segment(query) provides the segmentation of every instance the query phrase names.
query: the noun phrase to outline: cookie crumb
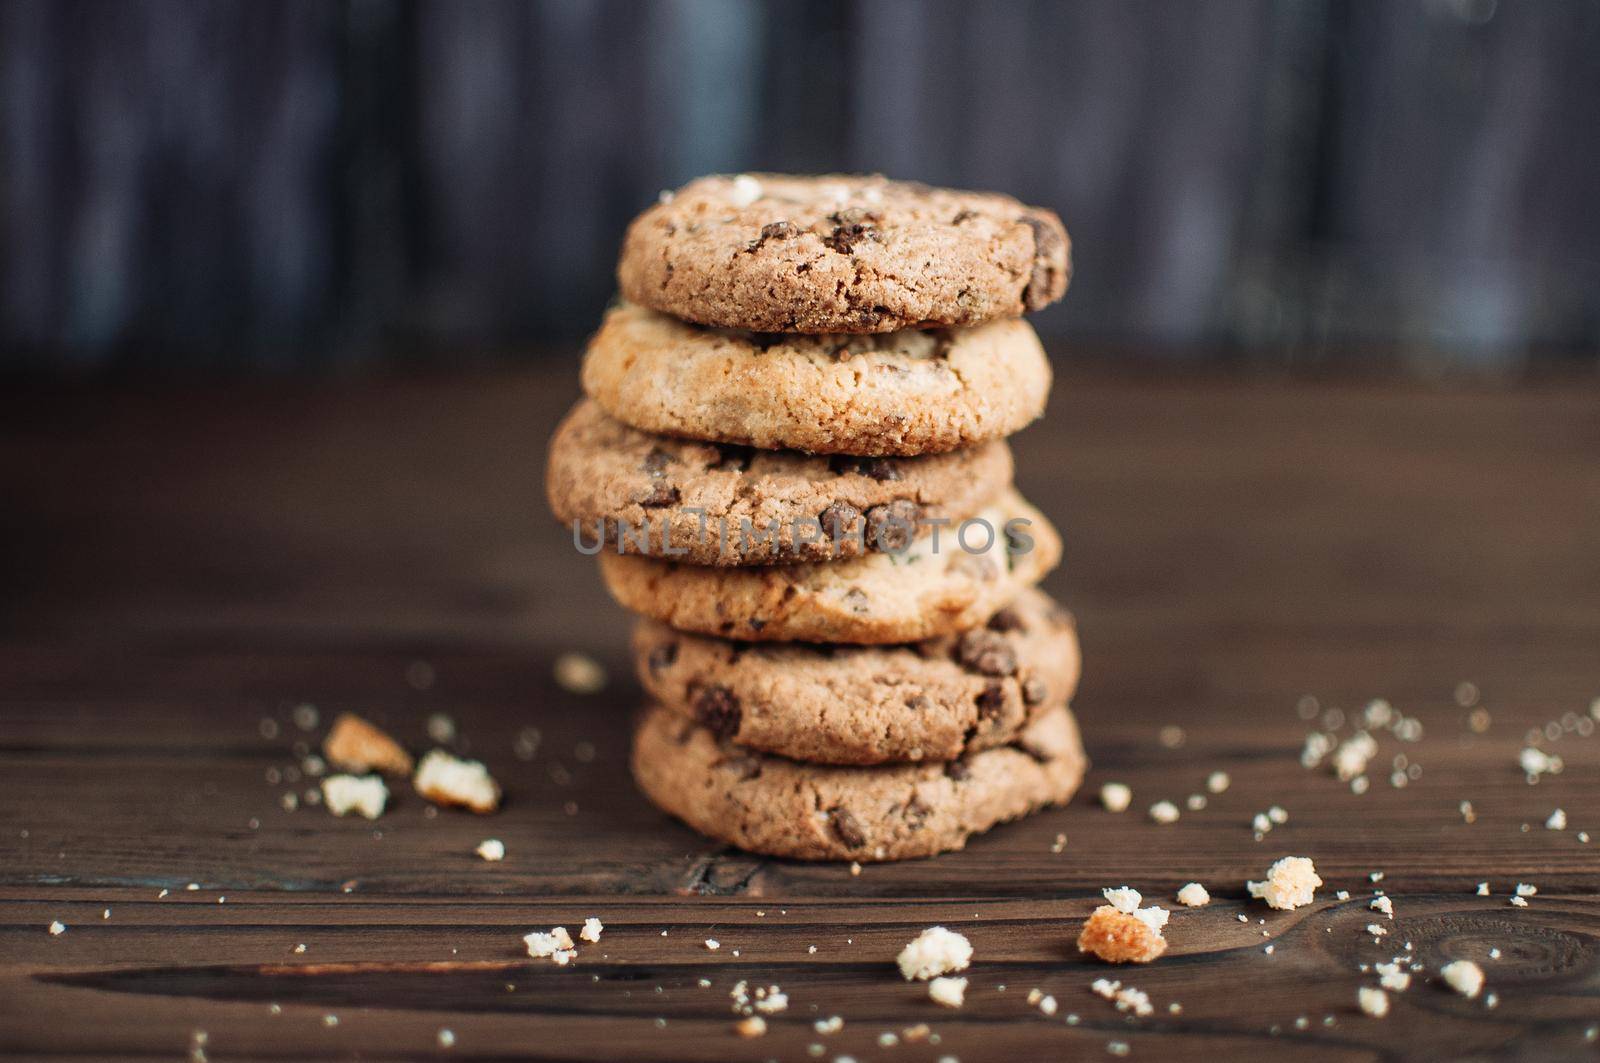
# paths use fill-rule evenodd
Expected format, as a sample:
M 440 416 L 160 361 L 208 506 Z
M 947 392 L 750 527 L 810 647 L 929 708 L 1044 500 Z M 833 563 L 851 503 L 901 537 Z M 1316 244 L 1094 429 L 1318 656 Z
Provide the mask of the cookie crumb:
M 498 808 L 501 796 L 500 787 L 481 762 L 459 758 L 441 749 L 434 749 L 425 756 L 417 768 L 413 784 L 418 793 L 432 803 L 446 807 L 463 807 L 480 814 L 491 812 Z
M 763 1017 L 752 1015 L 744 1018 L 735 1024 L 735 1029 L 739 1036 L 746 1038 L 755 1038 L 765 1035 L 767 1031 L 767 1023 Z
M 549 958 L 559 965 L 566 965 L 576 954 L 576 946 L 566 928 L 557 926 L 547 933 L 533 931 L 523 937 L 530 958 Z
M 1358 1003 L 1361 1011 L 1368 1016 L 1376 1018 L 1383 1018 L 1388 1014 L 1390 1005 L 1388 994 L 1382 989 L 1363 986 L 1358 989 Z
M 1483 970 L 1477 963 L 1469 960 L 1457 960 L 1443 966 L 1440 970 L 1441 975 L 1449 986 L 1457 992 L 1470 999 L 1475 998 L 1483 988 L 1485 977 Z
M 1393 906 L 1391 898 L 1386 895 L 1379 895 L 1372 900 L 1369 905 L 1370 909 L 1380 912 L 1389 918 L 1393 920 Z
M 1305 857 L 1292 856 L 1281 858 L 1269 867 L 1266 880 L 1246 882 L 1247 889 L 1253 898 L 1264 900 L 1270 908 L 1281 910 L 1291 910 L 1314 902 L 1314 889 L 1323 884 L 1314 867 L 1313 861 Z
M 562 689 L 574 694 L 587 695 L 597 693 L 605 688 L 608 678 L 604 668 L 592 658 L 579 652 L 564 652 L 556 658 L 553 668 L 555 680 Z
M 599 943 L 603 929 L 603 923 L 596 917 L 587 917 L 579 933 L 579 939 L 592 943 Z
M 58 936 L 62 934 L 67 930 L 67 926 L 58 920 L 51 922 L 47 928 L 48 932 L 51 936 Z
M 1229 788 L 1231 780 L 1227 772 L 1218 770 L 1211 773 L 1206 779 L 1206 789 L 1213 794 L 1221 794 Z
M 1409 987 L 1412 975 L 1401 969 L 1399 959 L 1386 963 L 1379 963 L 1373 966 L 1373 970 L 1380 975 L 1380 985 L 1386 990 L 1404 991 Z
M 322 745 L 323 754 L 329 762 L 346 772 L 359 775 L 374 772 L 395 776 L 410 775 L 414 765 L 413 758 L 397 741 L 368 721 L 352 713 L 344 712 L 337 717 Z
M 476 848 L 474 853 L 487 862 L 498 862 L 503 860 L 505 855 L 505 847 L 503 842 L 498 839 L 491 838 L 483 840 Z
M 968 979 L 960 977 L 941 977 L 934 977 L 928 984 L 929 997 L 936 1003 L 947 1008 L 961 1008 L 964 1003 L 964 995 L 968 985 Z M 817 1025 L 818 1032 L 831 1032 L 823 1030 L 821 1021 Z
M 836 1015 L 825 1019 L 818 1019 L 813 1024 L 815 1031 L 822 1035 L 830 1035 L 839 1031 L 845 1025 L 842 1017 Z M 939 978 L 934 980 L 934 983 L 950 981 L 960 981 L 964 990 L 965 984 L 965 979 L 951 979 Z M 930 994 L 933 988 L 930 984 Z
M 1119 912 L 1126 914 L 1131 914 L 1138 909 L 1142 901 L 1142 896 L 1137 890 L 1124 886 L 1123 887 L 1102 889 L 1102 893 L 1106 901 Z
M 709 951 L 717 951 L 720 947 L 720 941 L 710 938 L 704 940 L 704 947 Z
M 926 980 L 932 977 L 966 969 L 972 958 L 972 946 L 966 937 L 940 926 L 927 929 L 906 945 L 897 958 L 898 967 L 906 980 Z
M 1174 823 L 1179 819 L 1180 813 L 1176 805 L 1171 801 L 1163 800 L 1152 805 L 1149 810 L 1149 815 L 1152 820 L 1163 825 Z
M 437 1034 L 437 1043 L 440 1048 L 444 1049 L 448 1049 L 454 1046 L 456 1042 L 456 1037 L 453 1031 L 447 1028 L 441 1028 Z
M 1515 895 L 1519 897 L 1530 897 L 1536 895 L 1538 891 L 1536 886 L 1530 884 L 1518 882 L 1515 887 Z
M 1490 896 L 1491 892 L 1487 881 L 1477 883 L 1475 892 L 1477 896 Z
M 1097 907 L 1086 921 L 1077 941 L 1078 951 L 1090 953 L 1109 963 L 1148 963 L 1159 957 L 1166 949 L 1167 943 L 1158 927 L 1151 924 L 1153 920 L 1141 917 L 1138 912 L 1123 912 L 1109 904 Z
M 1132 798 L 1132 789 L 1122 783 L 1106 783 L 1101 787 L 1100 794 L 1101 803 L 1106 810 L 1115 813 L 1120 813 L 1124 811 L 1130 806 Z
M 1177 891 L 1176 898 L 1178 902 L 1188 907 L 1202 907 L 1208 905 L 1211 898 L 1205 887 L 1197 882 L 1190 882 Z
M 1557 831 L 1565 830 L 1567 827 L 1567 816 L 1563 809 L 1557 807 L 1547 819 L 1545 823 L 1546 829 Z
M 380 776 L 370 775 L 359 777 L 346 774 L 336 774 L 322 779 L 321 786 L 324 802 L 329 811 L 339 817 L 355 812 L 370 820 L 375 819 L 382 815 L 388 798 L 388 789 Z

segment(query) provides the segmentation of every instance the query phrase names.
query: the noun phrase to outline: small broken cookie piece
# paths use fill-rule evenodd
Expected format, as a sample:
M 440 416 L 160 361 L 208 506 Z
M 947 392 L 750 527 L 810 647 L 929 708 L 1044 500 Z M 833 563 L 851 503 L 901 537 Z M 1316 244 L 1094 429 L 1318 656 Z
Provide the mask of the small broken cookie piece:
M 418 793 L 431 802 L 444 807 L 463 807 L 480 814 L 492 812 L 498 808 L 502 790 L 481 762 L 458 758 L 442 750 L 436 749 L 429 752 L 418 765 L 413 784 Z
M 565 927 L 553 927 L 550 932 L 532 932 L 524 936 L 523 940 L 527 948 L 528 955 L 533 958 L 549 958 L 558 965 L 565 966 L 576 954 L 576 946 Z
M 377 819 L 384 810 L 388 796 L 388 790 L 382 779 L 376 775 L 358 777 L 346 774 L 336 774 L 322 779 L 321 786 L 325 805 L 333 815 L 342 816 L 355 812 L 369 819 Z
M 967 978 L 941 976 L 933 978 L 928 985 L 930 999 L 942 1006 L 950 1008 L 961 1008 L 964 1003 L 964 997 L 968 984 Z
M 1290 910 L 1313 903 L 1315 889 L 1323 884 L 1314 867 L 1312 860 L 1306 857 L 1290 856 L 1281 858 L 1269 867 L 1266 879 L 1261 881 L 1246 881 L 1247 889 L 1253 898 L 1264 900 L 1270 908 L 1281 910 Z
M 905 946 L 897 958 L 898 967 L 906 980 L 923 980 L 965 969 L 969 966 L 973 952 L 971 944 L 966 937 L 941 926 L 935 926 L 927 929 Z
M 323 751 L 327 760 L 343 770 L 356 774 L 364 774 L 374 771 L 393 776 L 409 775 L 413 767 L 413 758 L 401 745 L 385 732 L 353 713 L 346 712 L 339 715 L 323 742 Z
M 1168 945 L 1157 923 L 1165 921 L 1145 916 L 1138 912 L 1123 912 L 1109 903 L 1096 908 L 1085 923 L 1077 942 L 1079 951 L 1090 953 L 1109 963 L 1148 963 L 1162 955 Z
M 1470 999 L 1477 997 L 1485 983 L 1485 973 L 1480 965 L 1470 960 L 1456 960 L 1441 967 L 1440 972 L 1446 983 L 1458 993 Z

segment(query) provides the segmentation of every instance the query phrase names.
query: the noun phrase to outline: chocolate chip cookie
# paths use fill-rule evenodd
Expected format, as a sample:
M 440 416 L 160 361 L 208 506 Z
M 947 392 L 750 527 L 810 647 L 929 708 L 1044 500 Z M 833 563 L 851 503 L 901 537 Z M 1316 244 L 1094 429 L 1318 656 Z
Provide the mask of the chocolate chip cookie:
M 1061 542 L 1051 523 L 1011 489 L 993 504 L 957 525 L 929 529 L 902 549 L 825 563 L 726 568 L 683 565 L 635 555 L 599 554 L 601 572 L 611 593 L 627 609 L 685 631 L 751 641 L 785 641 L 881 644 L 923 640 L 977 626 L 1052 569 L 1060 560 Z
M 943 325 L 971 325 L 1039 309 L 1062 297 L 1070 276 L 1070 242 L 1058 217 L 1049 210 L 1026 206 L 1009 196 L 942 189 L 875 176 L 757 174 L 701 178 L 670 194 L 636 218 L 626 234 L 618 269 L 620 288 L 627 299 L 693 322 L 768 332 L 882 332 Z
M 1047 806 L 1066 803 L 1079 786 L 1087 764 L 1073 715 L 1065 708 L 1050 709 L 1015 737 L 1011 744 L 979 751 L 950 762 L 851 767 L 806 764 L 745 749 L 668 709 L 651 706 L 641 718 L 633 740 L 632 769 L 638 784 L 655 804 L 705 835 L 756 853 L 796 859 L 879 861 L 920 857 L 962 848 L 970 836 Z
M 1011 484 L 1012 464 L 1009 446 L 1001 439 L 950 453 L 908 458 L 823 456 L 670 438 L 642 431 L 610 418 L 593 401 L 583 400 L 571 411 L 553 436 L 547 472 L 547 494 L 557 518 L 568 527 L 577 522 L 576 541 L 589 550 L 603 539 L 607 548 L 700 565 L 749 565 L 845 558 L 896 545 L 904 529 L 921 520 L 968 517 Z
M 862 455 L 911 455 L 945 451 L 1012 434 L 1042 414 L 1050 388 L 1051 370 L 1036 333 L 1024 320 L 1006 320 L 969 328 L 854 336 L 842 335 L 797 336 L 698 327 L 627 302 L 611 309 L 590 343 L 583 363 L 583 387 L 614 418 L 642 429 L 672 435 L 760 447 Z
M 736 642 L 681 633 L 655 621 L 643 620 L 634 628 L 633 649 L 638 676 L 649 698 L 740 746 L 816 763 L 863 765 L 900 761 L 947 760 L 1007 743 L 1044 712 L 1066 704 L 1076 687 L 1081 666 L 1073 619 L 1042 592 L 1028 588 L 980 628 L 908 645 L 860 646 Z

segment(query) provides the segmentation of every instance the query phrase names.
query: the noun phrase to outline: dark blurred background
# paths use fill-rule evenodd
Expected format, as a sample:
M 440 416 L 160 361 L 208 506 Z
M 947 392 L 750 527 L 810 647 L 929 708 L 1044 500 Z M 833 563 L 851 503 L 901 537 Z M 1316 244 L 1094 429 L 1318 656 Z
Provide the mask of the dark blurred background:
M 448 0 L 0 0 L 0 367 L 182 371 L 309 369 L 571 353 L 611 295 L 614 254 L 626 220 L 664 189 L 711 170 L 852 170 L 1007 191 L 1060 211 L 1074 237 L 1077 276 L 1064 304 L 1037 317 L 1040 330 L 1069 350 L 1170 362 L 1224 359 L 1277 368 L 1357 359 L 1416 372 L 1600 366 L 1600 4 L 1587 0 L 1208 0 L 746 2 L 742 0 L 455 2 Z

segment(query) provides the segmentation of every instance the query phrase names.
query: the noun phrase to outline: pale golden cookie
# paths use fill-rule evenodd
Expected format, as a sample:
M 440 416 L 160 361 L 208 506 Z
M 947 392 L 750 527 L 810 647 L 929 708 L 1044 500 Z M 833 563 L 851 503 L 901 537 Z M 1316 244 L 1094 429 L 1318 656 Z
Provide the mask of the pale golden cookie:
M 900 332 L 870 336 L 781 336 L 696 327 L 631 303 L 611 308 L 585 354 L 582 373 L 584 390 L 614 418 L 644 430 L 687 438 L 820 453 L 911 455 L 946 451 L 1013 434 L 1042 414 L 1051 385 L 1051 370 L 1036 333 L 1024 320 L 1006 320 L 966 329 Z

